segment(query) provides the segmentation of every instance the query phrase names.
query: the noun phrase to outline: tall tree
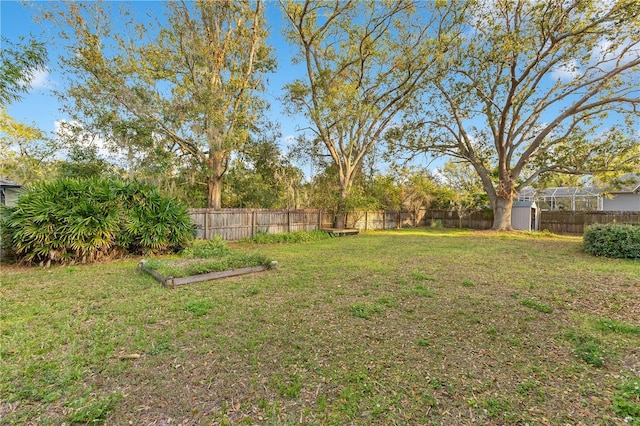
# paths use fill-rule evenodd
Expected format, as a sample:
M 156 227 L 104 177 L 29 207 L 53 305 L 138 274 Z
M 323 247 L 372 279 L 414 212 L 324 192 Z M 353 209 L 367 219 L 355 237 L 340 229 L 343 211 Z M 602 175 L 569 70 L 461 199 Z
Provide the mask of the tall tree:
M 242 148 L 265 106 L 257 94 L 263 88 L 262 75 L 276 66 L 271 50 L 266 43 L 267 34 L 262 1 L 201 0 L 194 2 L 183 1 L 163 3 L 164 17 L 144 21 L 122 4 L 116 5 L 122 8 L 118 13 L 109 12 L 110 3 L 68 2 L 62 7 L 50 6 L 43 16 L 57 23 L 62 37 L 69 40 L 69 53 L 63 63 L 70 77 L 68 90 L 62 94 L 67 103 L 67 112 L 87 130 L 99 133 L 107 142 L 144 152 L 162 150 L 178 157 L 180 162 L 192 164 L 205 170 L 209 207 L 220 208 L 222 180 L 234 152 Z M 118 15 L 121 19 L 116 31 L 113 21 Z
M 302 113 L 310 123 L 310 139 L 330 156 L 336 168 L 339 184 L 339 202 L 336 226 L 340 228 L 350 190 L 366 154 L 381 141 L 382 136 L 402 110 L 411 102 L 422 81 L 426 79 L 435 56 L 433 49 L 439 28 L 432 26 L 437 15 L 418 10 L 428 4 L 406 0 L 378 2 L 368 1 L 319 1 L 311 0 L 286 2 L 282 0 L 289 27 L 285 30 L 287 39 L 298 48 L 299 53 L 295 60 L 303 65 L 307 75 L 287 85 L 287 100 L 291 113 Z M 444 15 L 438 17 L 443 21 L 452 17 L 439 10 Z
M 448 49 L 441 64 L 440 75 L 425 101 L 425 108 L 395 134 L 408 149 L 451 155 L 470 163 L 480 178 L 494 210 L 494 229 L 511 230 L 511 209 L 513 199 L 520 189 L 547 173 L 581 174 L 614 169 L 639 158 L 637 132 L 640 114 L 640 3 L 635 0 L 617 0 L 605 2 L 586 0 L 559 0 L 536 2 L 525 0 L 477 0 L 466 13 L 456 48 Z M 494 169 L 498 175 L 492 179 Z

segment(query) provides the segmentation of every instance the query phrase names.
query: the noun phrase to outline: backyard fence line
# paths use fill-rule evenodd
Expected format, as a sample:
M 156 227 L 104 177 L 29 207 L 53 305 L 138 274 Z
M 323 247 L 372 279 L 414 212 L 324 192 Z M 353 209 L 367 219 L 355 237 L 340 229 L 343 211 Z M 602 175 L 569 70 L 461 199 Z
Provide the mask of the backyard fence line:
M 267 233 L 271 234 L 331 228 L 333 220 L 332 214 L 324 210 L 312 209 L 271 210 L 267 209 L 189 209 L 190 214 L 195 225 L 197 238 L 212 239 L 217 235 L 225 240 L 234 241 L 253 237 L 258 233 Z M 346 221 L 347 227 L 362 230 L 379 230 L 426 226 L 441 226 L 447 228 L 490 229 L 493 223 L 493 213 L 490 209 L 464 214 L 462 219 L 455 210 L 422 209 L 415 211 L 382 210 L 378 211 L 358 211 L 347 214 Z M 595 223 L 640 223 L 640 212 L 565 211 L 541 211 L 540 230 L 547 230 L 559 234 L 582 234 L 586 226 Z
M 267 233 L 271 234 L 301 231 L 310 231 L 332 227 L 333 215 L 325 210 L 311 209 L 272 210 L 268 209 L 210 209 L 202 208 L 188 210 L 196 227 L 196 237 L 203 239 L 213 239 L 216 235 L 225 240 L 234 241 L 253 237 L 258 233 Z M 460 227 L 476 229 L 486 229 L 492 226 L 492 215 L 490 211 L 474 212 L 460 220 L 456 212 L 447 210 L 428 210 L 422 209 L 415 211 L 383 210 L 379 211 L 358 211 L 348 213 L 346 217 L 347 227 L 362 230 L 378 230 L 425 226 L 437 223 L 445 227 Z
M 640 224 L 640 212 L 628 211 L 543 211 L 541 215 L 540 230 L 548 230 L 557 234 L 583 234 L 586 227 L 592 224 L 601 223 Z

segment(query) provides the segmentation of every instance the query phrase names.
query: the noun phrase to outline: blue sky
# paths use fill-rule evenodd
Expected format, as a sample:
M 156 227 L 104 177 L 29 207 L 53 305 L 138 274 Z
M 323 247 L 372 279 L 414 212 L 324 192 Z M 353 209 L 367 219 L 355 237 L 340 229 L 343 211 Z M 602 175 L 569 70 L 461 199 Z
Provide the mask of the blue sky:
M 22 101 L 9 105 L 9 114 L 18 121 L 35 125 L 46 132 L 54 132 L 55 123 L 68 118 L 59 110 L 61 106 L 53 92 L 53 89 L 62 89 L 62 77 L 57 64 L 59 55 L 63 52 L 62 43 L 55 38 L 55 32 L 46 24 L 36 24 L 33 19 L 34 12 L 33 7 L 26 6 L 16 1 L 0 0 L 0 34 L 9 40 L 17 41 L 19 37 L 32 36 L 39 40 L 48 40 L 49 70 L 38 74 L 34 80 L 32 90 L 24 96 Z M 285 148 L 296 133 L 296 128 L 301 125 L 295 117 L 285 116 L 279 100 L 283 93 L 282 89 L 285 84 L 301 74 L 291 63 L 291 58 L 294 53 L 294 48 L 285 42 L 281 33 L 282 27 L 282 16 L 277 2 L 273 1 L 267 3 L 267 18 L 271 34 L 269 42 L 276 50 L 278 65 L 277 73 L 266 75 L 268 82 L 266 96 L 271 105 L 270 113 L 274 121 L 280 122 L 282 133 L 281 147 Z M 138 1 L 133 3 L 136 9 L 161 8 L 161 1 Z M 43 2 L 34 2 L 36 6 L 41 6 Z

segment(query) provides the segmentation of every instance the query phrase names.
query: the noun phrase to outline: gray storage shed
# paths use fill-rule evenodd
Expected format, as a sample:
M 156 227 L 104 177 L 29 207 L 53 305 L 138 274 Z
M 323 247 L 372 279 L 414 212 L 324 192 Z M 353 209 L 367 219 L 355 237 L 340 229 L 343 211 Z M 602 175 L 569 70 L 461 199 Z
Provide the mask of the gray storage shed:
M 15 202 L 19 196 L 19 192 L 21 185 L 3 178 L 0 178 L 0 204 L 2 205 L 11 206 L 15 205 Z
M 513 229 L 530 231 L 539 230 L 540 220 L 540 216 L 538 207 L 535 201 L 519 201 L 517 200 L 513 202 L 512 208 L 511 223 Z

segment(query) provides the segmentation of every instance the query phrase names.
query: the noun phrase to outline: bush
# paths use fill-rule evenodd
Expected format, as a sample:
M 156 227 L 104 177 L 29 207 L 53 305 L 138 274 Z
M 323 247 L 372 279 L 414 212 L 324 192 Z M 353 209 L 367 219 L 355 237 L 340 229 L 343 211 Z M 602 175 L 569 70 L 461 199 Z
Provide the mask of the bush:
M 224 256 L 230 254 L 231 252 L 226 242 L 217 234 L 212 240 L 194 240 L 184 249 L 181 255 L 186 258 L 214 258 Z
M 27 188 L 12 208 L 3 208 L 1 221 L 3 242 L 7 250 L 15 255 L 21 263 L 63 263 L 90 262 L 105 258 L 112 258 L 131 253 L 142 253 L 149 252 L 160 253 L 181 250 L 193 237 L 193 226 L 186 207 L 160 195 L 156 188 L 141 183 L 98 178 L 82 179 L 63 178 L 55 181 L 37 183 Z
M 257 232 L 253 238 L 242 240 L 246 242 L 261 244 L 295 243 L 317 241 L 330 238 L 329 234 L 323 231 L 317 230 L 312 231 L 298 231 L 289 233 L 269 234 L 267 232 L 261 231 Z
M 586 228 L 583 236 L 585 252 L 592 255 L 616 258 L 621 258 L 640 259 L 640 226 L 609 223 L 611 224 L 594 224 Z

